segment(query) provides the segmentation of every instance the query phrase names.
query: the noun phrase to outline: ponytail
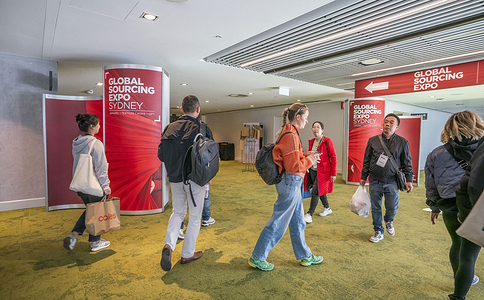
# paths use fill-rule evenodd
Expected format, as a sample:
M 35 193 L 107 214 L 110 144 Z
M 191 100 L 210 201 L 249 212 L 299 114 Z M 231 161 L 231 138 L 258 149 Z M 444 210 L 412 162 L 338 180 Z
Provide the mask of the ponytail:
M 276 133 L 276 140 L 279 137 L 282 132 L 282 131 L 287 123 L 287 117 L 289 112 L 289 108 L 285 108 L 282 115 L 282 126 L 280 130 Z

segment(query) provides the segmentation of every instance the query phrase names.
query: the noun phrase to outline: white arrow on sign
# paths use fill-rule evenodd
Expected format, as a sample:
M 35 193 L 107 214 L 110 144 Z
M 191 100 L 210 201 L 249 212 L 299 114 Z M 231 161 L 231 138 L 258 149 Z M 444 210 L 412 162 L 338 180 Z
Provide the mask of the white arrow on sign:
M 373 93 L 373 91 L 382 90 L 388 89 L 389 87 L 389 82 L 387 82 L 373 83 L 373 81 L 364 88 L 371 93 Z

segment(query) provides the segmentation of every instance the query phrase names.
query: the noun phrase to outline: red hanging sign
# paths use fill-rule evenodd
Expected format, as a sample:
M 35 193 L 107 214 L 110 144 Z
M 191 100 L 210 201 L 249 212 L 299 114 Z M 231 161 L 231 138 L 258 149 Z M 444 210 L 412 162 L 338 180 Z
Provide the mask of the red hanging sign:
M 355 98 L 371 97 L 395 94 L 407 93 L 442 89 L 484 84 L 484 60 L 478 61 L 429 69 L 382 77 L 361 80 L 355 81 Z

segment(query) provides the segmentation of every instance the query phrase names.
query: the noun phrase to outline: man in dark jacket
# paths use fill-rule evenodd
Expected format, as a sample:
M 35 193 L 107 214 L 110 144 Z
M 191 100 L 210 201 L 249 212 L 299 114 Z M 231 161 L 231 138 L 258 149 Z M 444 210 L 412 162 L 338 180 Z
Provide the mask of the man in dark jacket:
M 392 237 L 395 233 L 393 221 L 398 209 L 399 200 L 398 195 L 399 192 L 396 180 L 396 171 L 390 159 L 394 159 L 398 168 L 402 170 L 406 178 L 406 185 L 407 193 L 411 192 L 413 188 L 412 183 L 413 176 L 411 156 L 408 141 L 404 138 L 395 134 L 395 132 L 401 122 L 397 115 L 390 113 L 385 117 L 383 125 L 383 133 L 370 138 L 365 151 L 360 185 L 364 186 L 369 175 L 369 190 L 372 209 L 372 216 L 375 233 L 369 240 L 375 243 L 383 239 L 382 212 L 381 208 L 383 195 L 385 196 L 385 206 L 386 212 L 384 218 L 388 234 Z M 391 154 L 391 158 L 387 156 L 381 142 L 385 144 Z M 382 142 L 380 140 L 381 136 Z
M 199 234 L 205 191 L 204 187 L 190 181 L 191 190 L 195 204 L 191 200 L 189 185 L 185 185 L 182 178 L 183 168 L 183 162 L 187 151 L 192 144 L 197 134 L 200 133 L 200 122 L 196 119 L 200 114 L 200 102 L 196 96 L 190 95 L 183 98 L 181 110 L 185 114 L 176 121 L 168 125 L 162 134 L 158 152 L 158 157 L 164 164 L 167 171 L 172 193 L 172 198 L 173 212 L 169 221 L 162 251 L 161 266 L 163 270 L 168 271 L 171 269 L 171 253 L 175 248 L 178 237 L 180 226 L 186 215 L 188 204 L 189 214 L 189 219 L 182 250 L 181 263 L 185 264 L 198 259 L 203 255 L 202 251 L 195 251 L 196 240 Z M 211 133 L 207 127 L 207 137 L 212 138 Z M 187 170 L 192 169 L 188 165 Z

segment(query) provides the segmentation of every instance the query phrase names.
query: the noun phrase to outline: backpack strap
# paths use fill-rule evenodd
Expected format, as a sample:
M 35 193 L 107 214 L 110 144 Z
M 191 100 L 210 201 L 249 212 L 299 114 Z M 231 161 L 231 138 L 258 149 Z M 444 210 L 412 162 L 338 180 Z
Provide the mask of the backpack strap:
M 206 137 L 207 130 L 207 126 L 206 123 L 202 123 L 204 122 L 200 123 L 200 132 L 204 138 L 205 137 Z
M 462 169 L 466 170 L 468 166 L 468 162 L 463 159 L 461 159 L 459 160 L 455 155 L 455 153 L 453 147 L 449 144 L 451 143 L 448 143 L 444 144 L 444 147 L 451 155 Z

